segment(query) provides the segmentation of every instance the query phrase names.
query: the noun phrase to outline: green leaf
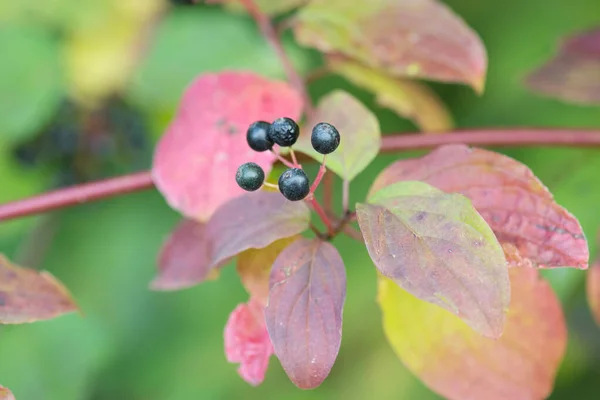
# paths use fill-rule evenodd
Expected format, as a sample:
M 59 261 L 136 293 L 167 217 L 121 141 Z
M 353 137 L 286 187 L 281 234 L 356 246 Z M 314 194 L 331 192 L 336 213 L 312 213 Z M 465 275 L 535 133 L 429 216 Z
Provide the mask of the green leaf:
M 391 76 L 378 69 L 370 68 L 355 62 L 339 57 L 330 57 L 327 64 L 331 70 L 358 86 L 374 93 L 379 104 L 390 109 L 399 115 L 411 120 L 424 132 L 441 132 L 449 130 L 453 127 L 452 117 L 442 101 L 433 90 L 424 84 Z
M 504 328 L 505 316 L 510 300 L 510 290 L 506 260 L 502 249 L 492 231 L 467 198 L 458 194 L 447 194 L 425 183 L 416 181 L 404 181 L 385 187 L 370 197 L 368 204 L 356 204 L 357 218 L 370 256 L 381 273 L 415 296 L 448 310 L 459 316 L 475 330 L 485 336 L 499 338 Z
M 464 21 L 442 2 L 435 0 L 355 0 L 351 3 L 346 0 L 313 0 L 298 13 L 294 30 L 298 42 L 329 54 L 342 54 L 370 67 L 382 70 L 392 75 L 423 78 L 447 82 L 457 82 L 471 85 L 478 93 L 483 91 L 487 67 L 487 55 L 483 44 L 477 34 L 466 25 Z
M 340 133 L 340 144 L 336 151 L 328 155 L 326 159 L 326 166 L 345 180 L 351 181 L 370 164 L 377 155 L 381 146 L 381 136 L 379 123 L 375 115 L 367 108 L 350 94 L 341 90 L 336 90 L 323 97 L 319 103 L 315 114 L 307 126 L 311 129 L 317 122 L 327 122 L 335 126 Z M 311 130 L 305 130 L 294 147 L 318 161 L 322 160 L 323 156 L 315 151 L 312 147 L 310 139 Z
M 0 28 L 0 53 L 2 57 L 0 64 L 0 137 L 8 141 L 23 140 L 35 134 L 42 126 L 46 124 L 59 107 L 64 91 L 59 45 L 49 32 L 37 27 L 13 25 L 5 25 Z

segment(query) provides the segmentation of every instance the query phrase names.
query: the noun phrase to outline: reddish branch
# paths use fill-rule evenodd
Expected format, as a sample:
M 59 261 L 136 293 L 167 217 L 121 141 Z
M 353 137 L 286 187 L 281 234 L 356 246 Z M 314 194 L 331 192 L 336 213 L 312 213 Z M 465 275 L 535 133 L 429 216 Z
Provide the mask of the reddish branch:
M 7 220 L 29 215 L 51 211 L 57 209 L 128 193 L 152 188 L 153 184 L 150 172 L 147 171 L 119 177 L 75 186 L 46 193 L 33 197 L 0 205 L 0 221 Z
M 240 2 L 256 22 L 263 35 L 273 48 L 281 62 L 289 81 L 301 95 L 304 101 L 306 111 L 308 115 L 312 115 L 312 102 L 308 93 L 306 85 L 286 53 L 279 36 L 269 17 L 261 11 L 254 0 L 240 0 Z
M 537 146 L 588 147 L 600 147 L 600 131 L 573 130 L 567 129 L 524 129 L 488 129 L 468 131 L 469 130 L 435 135 L 411 134 L 395 134 L 384 136 L 382 145 L 381 152 L 386 153 L 409 150 L 430 148 L 446 144 L 467 144 L 477 146 L 507 146 L 514 147 Z M 46 212 L 82 203 L 152 188 L 153 185 L 149 171 L 80 185 L 43 194 L 33 197 L 0 205 L 0 221 L 12 219 L 23 216 Z

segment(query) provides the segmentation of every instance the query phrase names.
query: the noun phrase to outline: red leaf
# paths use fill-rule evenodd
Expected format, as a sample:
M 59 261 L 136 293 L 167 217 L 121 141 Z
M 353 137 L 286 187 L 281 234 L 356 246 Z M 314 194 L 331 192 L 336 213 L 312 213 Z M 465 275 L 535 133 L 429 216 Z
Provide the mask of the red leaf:
M 231 258 L 248 249 L 265 247 L 279 239 L 299 234 L 309 227 L 310 211 L 304 202 L 288 202 L 280 193 L 257 191 L 230 200 L 219 208 L 206 224 L 184 221 L 173 233 L 163 247 L 159 261 L 160 265 L 158 275 L 151 285 L 156 290 L 174 290 L 189 287 L 204 281 L 214 269 L 226 264 Z
M 451 82 L 469 83 L 478 93 L 483 91 L 487 66 L 487 55 L 483 44 L 477 34 L 466 25 L 464 21 L 442 2 L 434 0 L 356 0 L 350 3 L 346 0 L 313 0 L 297 14 L 294 30 L 297 39 L 300 43 L 330 54 L 341 54 L 358 61 L 369 67 L 382 70 L 392 75 L 416 77 Z
M 238 373 L 247 382 L 254 386 L 259 385 L 264 379 L 270 358 L 273 353 L 273 347 L 269 338 L 265 323 L 264 306 L 259 300 L 251 298 L 247 304 L 241 304 L 237 306 L 231 314 L 226 325 L 224 337 L 226 358 L 230 363 L 239 363 Z
M 248 125 L 257 120 L 270 121 L 283 116 L 298 119 L 301 113 L 302 105 L 301 97 L 287 83 L 268 80 L 256 74 L 245 72 L 225 72 L 217 74 L 209 74 L 199 77 L 187 88 L 176 116 L 156 147 L 152 171 L 154 182 L 169 204 L 188 218 L 206 221 L 221 204 L 245 192 L 235 183 L 235 174 L 238 166 L 246 162 L 256 162 L 268 173 L 275 158 L 270 152 L 255 153 L 247 145 L 245 135 Z
M 11 391 L 8 389 L 0 385 L 0 400 L 15 400 L 15 398 Z
M 158 259 L 159 269 L 158 277 L 150 284 L 153 290 L 175 290 L 188 287 L 206 280 L 214 269 L 210 262 L 209 241 L 206 232 L 206 224 L 190 220 L 183 220 L 175 229 L 163 245 Z
M 593 317 L 598 326 L 600 327 L 600 257 L 592 265 L 589 270 L 587 274 L 586 281 L 586 291 L 588 304 L 590 308 Z
M 587 243 L 582 229 L 576 218 L 555 202 L 551 193 L 534 175 L 528 167 L 511 158 L 491 151 L 459 145 L 446 145 L 438 148 L 422 158 L 397 161 L 385 169 L 374 182 L 370 192 L 373 193 L 388 185 L 403 180 L 421 180 L 447 192 L 458 192 L 470 198 L 476 208 L 494 231 L 500 242 L 513 244 L 523 257 L 531 260 L 534 265 L 541 268 L 568 267 L 587 269 L 589 255 Z
M 317 240 L 299 239 L 281 252 L 276 260 L 271 273 L 269 303 L 266 309 L 266 318 L 267 328 L 277 356 L 291 381 L 300 388 L 307 389 L 318 387 L 329 374 L 337 356 L 341 342 L 343 308 L 346 291 L 346 275 L 343 261 L 334 246 L 327 242 Z
M 562 43 L 556 56 L 544 65 L 530 74 L 527 79 L 526 84 L 535 92 L 574 103 L 587 104 L 600 104 L 600 56 L 600 28 L 596 28 L 571 37 Z
M 40 272 L 11 264 L 4 256 L 0 255 L 0 324 L 18 324 L 51 319 L 78 310 L 76 305 L 65 287 L 50 274 L 44 271 Z
M 381 278 L 379 286 L 379 303 L 383 311 L 385 334 L 398 356 L 408 368 L 433 390 L 449 400 L 501 400 L 524 399 L 539 400 L 547 398 L 551 393 L 558 368 L 566 350 L 567 330 L 560 302 L 546 281 L 539 278 L 537 270 L 529 268 L 512 268 L 509 270 L 512 295 L 505 331 L 501 338 L 494 340 L 478 335 L 452 314 L 415 298 L 386 278 Z
M 370 256 L 378 270 L 414 296 L 443 308 L 459 316 L 480 334 L 497 339 L 503 332 L 506 312 L 510 299 L 510 288 L 504 253 L 493 232 L 464 196 L 457 194 L 449 194 L 421 182 L 400 182 L 383 189 L 369 198 L 369 204 L 356 204 L 357 219 Z

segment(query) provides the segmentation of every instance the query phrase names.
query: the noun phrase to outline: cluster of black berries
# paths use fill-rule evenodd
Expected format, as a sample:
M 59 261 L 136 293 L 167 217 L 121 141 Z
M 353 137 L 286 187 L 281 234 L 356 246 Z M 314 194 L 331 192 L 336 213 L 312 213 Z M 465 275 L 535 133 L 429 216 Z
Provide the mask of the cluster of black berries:
M 253 122 L 248 128 L 246 137 L 249 147 L 258 152 L 270 151 L 276 143 L 279 147 L 290 147 L 296 143 L 300 133 L 299 125 L 291 118 L 284 117 L 276 119 L 273 123 L 262 121 Z M 298 201 L 303 199 L 310 193 L 310 182 L 305 172 L 300 167 L 293 167 L 288 169 L 279 177 L 278 188 L 285 198 L 291 201 Z M 324 122 L 320 122 L 313 127 L 311 138 L 311 144 L 316 151 L 323 155 L 331 153 L 336 150 L 340 142 L 340 134 L 334 126 Z M 247 191 L 255 191 L 263 186 L 265 178 L 264 170 L 257 164 L 250 162 L 242 165 L 237 169 L 236 180 L 239 186 Z

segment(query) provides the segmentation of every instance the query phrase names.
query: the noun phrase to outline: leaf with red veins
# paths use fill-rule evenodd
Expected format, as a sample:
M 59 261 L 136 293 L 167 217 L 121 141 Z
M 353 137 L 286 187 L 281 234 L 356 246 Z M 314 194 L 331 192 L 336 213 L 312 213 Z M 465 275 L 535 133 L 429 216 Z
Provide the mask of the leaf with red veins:
M 540 94 L 570 102 L 585 105 L 600 104 L 600 28 L 596 28 L 570 37 L 561 44 L 557 54 L 550 60 L 527 76 L 526 84 L 531 90 Z
M 225 327 L 224 336 L 226 357 L 228 362 L 240 364 L 238 372 L 243 379 L 251 385 L 256 386 L 263 382 L 270 358 L 273 353 L 273 347 L 269 338 L 265 322 L 264 305 L 256 299 L 251 298 L 248 303 L 238 305 L 230 315 Z
M 533 173 L 528 167 L 513 159 L 495 152 L 461 145 L 448 145 L 440 147 L 421 158 L 397 161 L 382 171 L 371 187 L 370 193 L 374 193 L 384 187 L 403 180 L 420 180 L 447 192 L 458 192 L 470 198 L 474 206 L 490 226 L 501 243 L 509 243 L 516 247 L 522 256 L 541 268 L 569 267 L 583 269 L 588 268 L 589 252 L 587 242 L 579 221 L 565 209 L 556 203 L 551 193 Z
M 342 334 L 342 317 L 346 291 L 346 275 L 343 261 L 333 244 L 316 239 L 312 240 L 302 238 L 296 241 L 281 252 L 275 261 L 270 276 L 270 284 L 269 303 L 266 309 L 267 328 L 276 354 L 289 378 L 298 388 L 309 389 L 318 387 L 329 374 L 339 352 Z
M 248 147 L 246 140 L 246 131 L 249 125 L 258 120 L 271 121 L 280 117 L 300 118 L 303 105 L 301 97 L 288 83 L 269 80 L 254 73 L 246 72 L 224 72 L 199 76 L 186 90 L 176 116 L 157 145 L 154 156 L 152 174 L 154 182 L 171 207 L 192 219 L 206 222 L 221 204 L 244 193 L 235 180 L 236 169 L 245 162 L 253 162 L 261 166 L 268 175 L 275 158 L 271 152 L 255 152 Z

